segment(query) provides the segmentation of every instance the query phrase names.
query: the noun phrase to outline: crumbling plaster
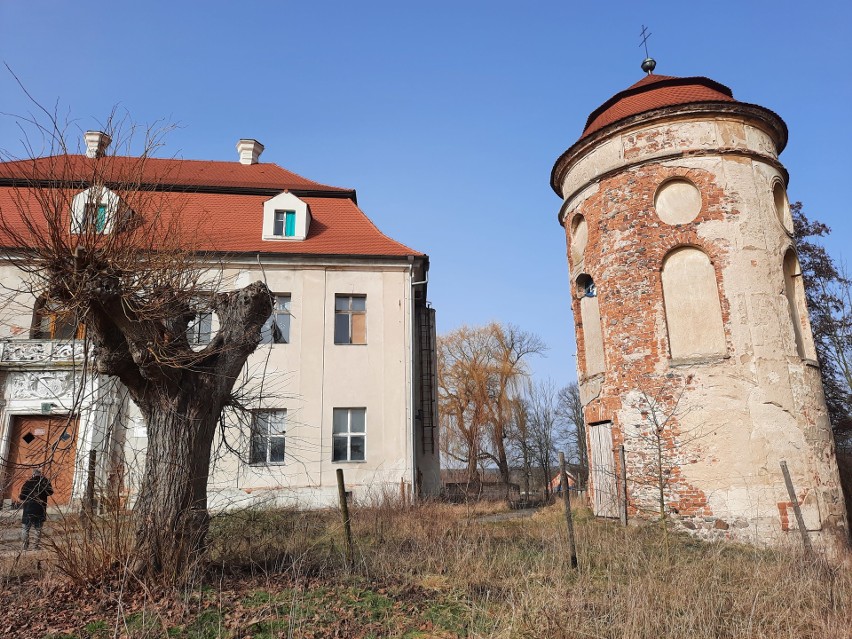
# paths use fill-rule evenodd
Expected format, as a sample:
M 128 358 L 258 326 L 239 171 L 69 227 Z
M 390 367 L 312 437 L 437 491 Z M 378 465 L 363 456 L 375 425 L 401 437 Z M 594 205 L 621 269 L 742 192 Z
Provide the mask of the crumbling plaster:
M 792 238 L 777 214 L 772 188 L 787 181 L 770 127 L 762 128 L 753 118 L 703 113 L 686 120 L 680 116 L 617 129 L 565 160 L 560 219 L 566 231 L 574 313 L 577 322 L 578 374 L 586 422 L 613 421 L 613 446 L 625 445 L 630 516 L 656 516 L 658 487 L 657 446 L 664 451 L 666 513 L 699 536 L 735 538 L 760 543 L 776 542 L 796 527 L 779 464 L 786 460 L 812 540 L 832 549 L 846 541 L 845 515 L 817 363 L 799 357 L 789 311 L 782 265 Z M 660 272 L 664 257 L 677 246 L 694 246 L 709 255 L 715 273 L 723 316 L 725 349 L 718 357 L 671 360 Z M 583 319 L 575 286 L 578 274 L 587 273 L 597 282 L 605 365 L 605 373 L 586 377 Z M 691 223 L 671 225 L 662 222 L 654 210 L 654 196 L 659 185 L 671 178 L 686 178 L 701 191 L 702 209 Z M 584 250 L 572 251 L 572 220 L 577 213 L 585 217 Z M 654 437 L 654 416 L 666 422 L 658 440 Z M 813 343 L 806 317 L 804 342 Z

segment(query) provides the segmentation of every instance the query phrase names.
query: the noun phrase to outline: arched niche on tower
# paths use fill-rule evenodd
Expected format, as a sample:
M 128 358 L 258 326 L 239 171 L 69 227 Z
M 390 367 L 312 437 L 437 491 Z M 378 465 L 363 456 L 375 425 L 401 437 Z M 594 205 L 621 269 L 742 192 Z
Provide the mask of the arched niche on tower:
M 597 288 L 592 277 L 584 273 L 576 277 L 576 291 L 580 301 L 580 310 L 582 326 L 582 334 L 584 347 L 585 365 L 584 376 L 589 377 L 604 372 L 604 349 Z
M 788 234 L 792 235 L 794 231 L 792 217 L 788 198 L 784 186 L 780 180 L 775 180 L 773 184 L 773 199 L 776 215 L 783 228 Z
M 573 261 L 576 263 L 583 260 L 586 247 L 588 240 L 588 227 L 585 218 L 582 214 L 576 214 L 571 221 L 571 249 Z
M 707 254 L 695 247 L 685 246 L 674 249 L 664 257 L 661 276 L 666 320 L 669 340 L 670 355 L 673 360 L 688 359 L 724 355 L 726 351 L 724 328 L 715 270 Z
M 796 253 L 793 248 L 789 248 L 784 255 L 783 267 L 785 284 L 785 293 L 796 346 L 797 352 L 800 358 L 815 360 L 816 356 L 808 315 L 801 269 Z

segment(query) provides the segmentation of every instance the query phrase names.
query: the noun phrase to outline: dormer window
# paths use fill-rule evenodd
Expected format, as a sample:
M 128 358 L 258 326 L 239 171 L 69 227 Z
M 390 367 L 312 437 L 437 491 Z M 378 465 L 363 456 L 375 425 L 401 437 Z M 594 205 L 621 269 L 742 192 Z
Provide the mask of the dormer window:
M 92 231 L 99 233 L 103 233 L 106 225 L 107 207 L 105 204 L 93 203 L 86 203 L 84 210 L 83 227 L 83 232 Z
M 119 196 L 106 187 L 94 186 L 75 194 L 71 204 L 71 234 L 87 234 L 91 233 L 102 234 L 114 232 L 118 229 L 119 225 L 126 221 L 130 213 L 126 206 L 122 204 Z
M 269 241 L 300 241 L 307 238 L 311 221 L 311 216 L 308 204 L 289 192 L 283 192 L 263 203 L 263 216 L 262 239 Z
M 275 210 L 273 230 L 273 235 L 277 237 L 294 237 L 296 233 L 296 211 Z

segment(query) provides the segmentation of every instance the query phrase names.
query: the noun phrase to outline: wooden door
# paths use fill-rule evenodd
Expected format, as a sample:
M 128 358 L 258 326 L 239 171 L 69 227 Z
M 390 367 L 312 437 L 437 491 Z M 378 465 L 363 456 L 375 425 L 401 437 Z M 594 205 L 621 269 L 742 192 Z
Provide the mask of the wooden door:
M 591 448 L 591 463 L 590 472 L 594 515 L 604 517 L 619 517 L 619 507 L 612 438 L 612 426 L 611 421 L 588 425 Z
M 71 500 L 75 463 L 77 420 L 58 416 L 25 415 L 13 417 L 8 452 L 4 465 L 3 498 L 17 501 L 23 484 L 32 474 L 33 468 L 39 467 L 52 484 L 55 492 L 49 501 L 49 505 L 65 505 Z

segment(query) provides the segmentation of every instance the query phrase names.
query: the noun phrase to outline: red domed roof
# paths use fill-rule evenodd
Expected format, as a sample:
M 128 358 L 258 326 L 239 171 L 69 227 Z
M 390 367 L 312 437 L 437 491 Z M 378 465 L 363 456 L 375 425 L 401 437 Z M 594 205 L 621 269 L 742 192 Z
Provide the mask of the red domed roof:
M 704 102 L 735 102 L 731 89 L 706 77 L 677 77 L 649 74 L 625 90 L 616 94 L 590 114 L 580 140 L 608 125 L 629 117 L 655 109 L 675 105 Z

